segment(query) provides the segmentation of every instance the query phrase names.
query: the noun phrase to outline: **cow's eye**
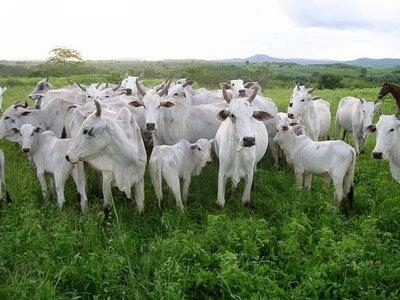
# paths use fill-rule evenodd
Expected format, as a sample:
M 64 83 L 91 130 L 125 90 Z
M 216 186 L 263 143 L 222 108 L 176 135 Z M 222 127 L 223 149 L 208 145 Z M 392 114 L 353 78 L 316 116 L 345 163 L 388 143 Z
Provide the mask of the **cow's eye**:
M 3 119 L 7 120 L 11 117 L 7 116 Z
M 393 128 L 389 130 L 389 132 L 393 132 L 394 130 L 394 128 Z
M 230 116 L 232 120 L 235 120 L 236 118 L 237 117 L 233 114 L 230 115 Z
M 90 130 L 85 129 L 81 132 L 84 134 L 88 134 L 88 131 Z
M 305 99 L 302 99 L 301 102 L 305 102 Z

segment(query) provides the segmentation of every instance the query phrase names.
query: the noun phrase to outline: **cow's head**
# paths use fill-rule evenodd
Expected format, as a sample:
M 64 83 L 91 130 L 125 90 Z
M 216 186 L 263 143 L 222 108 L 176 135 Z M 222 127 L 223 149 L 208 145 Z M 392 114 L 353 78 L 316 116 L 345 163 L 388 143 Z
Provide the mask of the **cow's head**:
M 310 103 L 315 100 L 320 99 L 322 98 L 320 97 L 311 95 L 311 92 L 305 88 L 297 91 L 290 102 L 287 110 L 288 116 L 288 117 L 292 119 L 297 118 L 304 114 L 309 108 Z
M 399 137 L 400 121 L 393 115 L 381 115 L 376 125 L 376 144 L 372 152 L 372 157 L 378 159 L 388 159 L 392 151 L 398 151 L 399 143 Z
M 36 127 L 30 124 L 23 124 L 20 129 L 14 128 L 13 129 L 15 133 L 19 132 L 20 136 L 21 134 L 22 151 L 26 153 L 30 153 L 33 148 L 34 150 L 37 146 L 37 136 L 41 129 L 40 127 Z
M 49 82 L 49 78 L 47 76 L 46 78 L 38 82 L 37 84 L 33 90 L 29 95 L 29 99 L 30 98 L 33 100 L 38 100 L 45 96 L 48 91 L 56 88 Z
M 232 100 L 228 99 L 223 87 L 223 92 L 225 100 L 230 103 L 229 104 L 228 108 L 223 110 L 218 113 L 219 119 L 224 120 L 228 119 L 232 126 L 233 136 L 242 147 L 250 147 L 255 145 L 255 135 L 252 130 L 252 126 L 253 118 L 259 121 L 264 121 L 273 117 L 268 113 L 264 111 L 258 111 L 254 110 L 250 105 L 254 99 L 257 94 L 258 90 L 257 88 L 254 90 L 253 95 L 248 98 L 233 98 Z
M 363 118 L 363 137 L 365 138 L 369 132 L 371 132 L 370 127 L 372 124 L 375 109 L 382 103 L 380 103 L 368 102 L 363 99 L 359 98 L 359 99 L 361 103 Z
M 201 171 L 201 167 L 202 168 L 212 163 L 211 152 L 211 150 L 214 139 L 210 140 L 202 138 L 193 143 L 190 145 L 191 156 L 194 162 L 195 161 L 198 168 L 199 169 L 195 170 L 195 175 L 199 175 Z
M 190 76 L 189 77 L 180 79 L 172 83 L 171 84 L 168 90 L 167 95 L 169 97 L 175 97 L 184 96 L 185 87 L 190 86 L 195 84 L 195 81 L 192 80 Z
M 19 104 L 14 104 L 7 108 L 2 115 L 0 119 L 0 140 L 6 138 L 11 141 L 17 142 L 20 141 L 20 135 L 15 135 L 15 132 L 11 129 L 15 128 L 19 128 L 24 123 L 27 118 L 32 112 L 32 111 L 26 108 L 27 104 L 23 105 Z
M 113 137 L 109 134 L 107 118 L 101 117 L 101 105 L 95 100 L 96 107 L 96 111 L 84 120 L 78 132 L 73 140 L 69 149 L 66 154 L 66 158 L 69 162 L 74 163 L 95 159 L 98 155 L 102 153 L 107 146 L 113 141 Z
M 137 79 L 136 84 L 139 92 L 143 97 L 142 103 L 140 105 L 138 101 L 133 101 L 131 105 L 136 106 L 142 105 L 145 109 L 145 129 L 152 131 L 157 130 L 157 126 L 160 115 L 160 110 L 168 108 L 175 106 L 173 102 L 163 99 L 162 96 L 168 92 L 169 84 L 163 87 L 161 91 L 157 91 L 154 89 L 149 89 L 146 93 L 140 86 Z

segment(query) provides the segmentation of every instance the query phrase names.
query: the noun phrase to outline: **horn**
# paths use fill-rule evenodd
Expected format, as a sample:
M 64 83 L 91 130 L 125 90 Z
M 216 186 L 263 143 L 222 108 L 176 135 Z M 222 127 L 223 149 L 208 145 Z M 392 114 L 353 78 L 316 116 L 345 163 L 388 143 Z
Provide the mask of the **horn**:
M 315 90 L 317 89 L 317 86 L 314 87 L 309 89 L 307 89 L 309 94 L 310 94 Z
M 47 81 L 48 83 L 49 78 L 47 74 L 45 74 L 46 83 Z
M 222 91 L 223 95 L 224 98 L 227 103 L 230 103 L 231 99 L 230 98 L 226 91 L 226 86 L 225 83 L 222 87 Z
M 100 117 L 101 115 L 101 108 L 100 103 L 96 100 L 94 100 L 94 101 L 96 108 L 96 117 Z
M 127 78 L 129 75 L 129 70 L 127 71 L 126 72 L 124 76 L 124 78 Z
M 76 82 L 76 83 L 78 86 L 80 88 L 84 91 L 86 91 L 86 87 L 82 86 L 80 83 Z
M 120 87 L 122 83 L 122 80 L 117 86 L 112 89 L 113 91 L 117 91 Z
M 158 92 L 164 88 L 165 84 L 166 84 L 170 81 L 172 81 L 172 75 L 168 75 L 164 82 L 155 90 Z
M 296 90 L 299 91 L 300 89 L 300 87 L 299 80 L 296 84 Z
M 254 89 L 253 93 L 248 99 L 248 100 L 250 103 L 254 100 L 258 93 L 258 87 L 257 85 Z
M 167 93 L 171 83 L 170 79 L 167 84 L 164 86 L 162 90 L 158 92 L 158 93 L 160 97 L 164 95 L 166 93 Z
M 141 78 L 143 76 L 144 72 L 143 70 L 142 70 L 139 76 L 136 77 Z
M 27 108 L 28 106 L 28 102 L 29 101 L 25 100 L 24 107 Z
M 67 77 L 67 82 L 71 85 L 73 85 L 73 81 L 72 83 L 71 80 L 68 78 Z
M 99 82 L 96 86 L 95 88 L 98 89 L 99 89 L 99 88 L 101 84 L 101 82 Z
M 135 82 L 136 84 L 136 86 L 140 94 L 143 96 L 147 93 L 146 92 L 140 85 L 138 79 L 138 77 L 137 77 Z
M 71 108 L 75 108 L 74 109 L 78 107 L 76 105 L 72 105 L 70 106 L 69 106 L 65 112 L 68 112 Z

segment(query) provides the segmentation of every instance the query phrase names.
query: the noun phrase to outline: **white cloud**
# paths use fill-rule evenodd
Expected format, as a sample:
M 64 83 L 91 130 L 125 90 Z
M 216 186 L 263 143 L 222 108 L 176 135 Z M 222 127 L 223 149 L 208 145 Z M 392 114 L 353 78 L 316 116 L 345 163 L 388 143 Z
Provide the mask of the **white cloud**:
M 258 53 L 285 58 L 294 57 L 347 60 L 362 57 L 399 57 L 400 40 L 398 31 L 400 6 L 397 1 L 384 0 L 378 1 L 366 0 L 268 0 L 250 0 L 239 3 L 226 0 L 215 1 L 209 0 L 194 2 L 179 0 L 160 1 L 152 0 L 140 1 L 120 0 L 95 2 L 72 0 L 63 3 L 46 0 L 3 0 L 1 4 L 3 13 L 0 19 L 0 33 L 1 39 L 0 60 L 44 59 L 48 58 L 50 50 L 57 46 L 64 46 L 79 50 L 85 59 L 103 59 L 136 58 L 151 60 L 188 58 L 201 59 L 218 59 L 240 57 L 244 58 Z

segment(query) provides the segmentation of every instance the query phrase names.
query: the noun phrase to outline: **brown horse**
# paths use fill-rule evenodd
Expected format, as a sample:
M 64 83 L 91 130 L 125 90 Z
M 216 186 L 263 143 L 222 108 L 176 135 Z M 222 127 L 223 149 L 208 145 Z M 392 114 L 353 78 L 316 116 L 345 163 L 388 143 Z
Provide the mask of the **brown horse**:
M 397 110 L 395 114 L 397 118 L 400 116 L 400 86 L 396 84 L 387 82 L 384 82 L 382 85 L 378 95 L 378 97 L 375 103 L 379 100 L 380 100 L 385 96 L 390 93 L 395 98 L 396 102 Z

